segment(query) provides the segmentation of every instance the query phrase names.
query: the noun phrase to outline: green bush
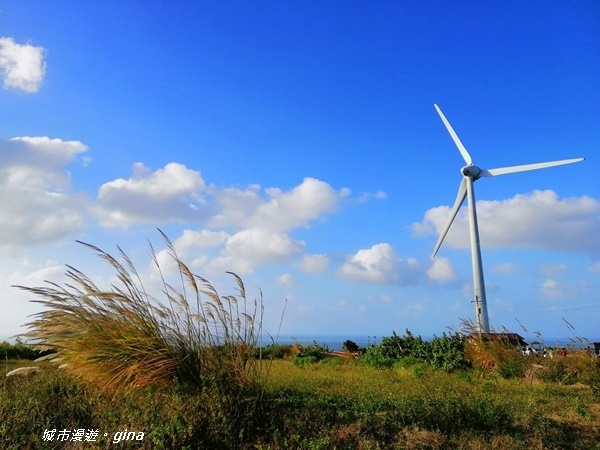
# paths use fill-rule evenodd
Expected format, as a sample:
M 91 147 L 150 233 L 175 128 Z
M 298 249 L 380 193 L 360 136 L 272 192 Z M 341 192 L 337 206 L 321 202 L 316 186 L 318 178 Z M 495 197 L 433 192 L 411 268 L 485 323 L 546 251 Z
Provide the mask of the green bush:
M 18 337 L 14 345 L 5 341 L 0 344 L 0 359 L 6 360 L 9 359 L 15 359 L 34 360 L 40 357 L 53 353 L 53 351 L 51 350 L 42 351 L 36 348 L 32 345 L 24 344 Z
M 306 367 L 319 361 L 317 357 L 311 355 L 299 357 L 301 356 L 297 355 L 292 359 L 292 363 L 297 366 L 300 367 Z
M 380 369 L 393 367 L 398 360 L 396 357 L 389 356 L 389 353 L 386 348 L 380 345 L 372 345 L 367 347 L 364 353 L 355 363 L 359 365 L 364 365 Z
M 384 337 L 378 345 L 369 346 L 360 359 L 362 364 L 380 368 L 392 367 L 398 364 L 402 366 L 410 366 L 417 362 L 424 362 L 438 369 L 449 371 L 469 367 L 464 352 L 466 339 L 458 333 L 448 336 L 444 333 L 441 338 L 436 336 L 430 341 L 425 341 L 419 336 L 415 336 L 407 329 L 405 336 L 399 337 L 394 331 L 391 337 Z
M 571 384 L 576 383 L 577 373 L 569 369 L 566 363 L 560 360 L 545 364 L 544 369 L 539 372 L 538 376 L 543 380 L 547 382 L 562 384 Z
M 466 360 L 464 351 L 466 342 L 465 337 L 457 333 L 447 336 L 445 333 L 440 337 L 435 336 L 431 342 L 431 355 L 428 361 L 434 368 L 440 369 L 446 371 L 450 371 L 467 367 L 468 365 Z
M 505 379 L 511 379 L 520 378 L 524 377 L 527 370 L 530 365 L 528 361 L 521 357 L 521 355 L 516 355 L 515 357 L 504 361 L 501 361 L 498 367 L 497 371 L 500 376 Z
M 300 352 L 296 356 L 296 358 L 314 357 L 316 361 L 320 361 L 324 359 L 330 352 L 329 346 L 319 344 L 314 340 L 312 344 L 301 348 Z
M 411 370 L 413 377 L 419 379 L 424 377 L 426 373 L 425 366 L 420 363 L 413 365 Z
M 344 365 L 344 362 L 345 358 L 336 356 L 330 356 L 332 357 L 327 357 L 321 361 L 321 364 L 328 367 L 332 367 Z
M 394 363 L 393 366 L 395 368 L 410 368 L 415 365 L 423 362 L 422 360 L 415 358 L 411 356 L 408 356 L 397 359 Z
M 292 354 L 292 346 L 288 344 L 279 344 L 273 343 L 261 348 L 259 346 L 255 350 L 255 357 L 265 359 L 281 359 L 290 357 Z
M 359 352 L 360 348 L 354 341 L 351 340 L 347 340 L 343 342 L 342 347 L 343 349 L 348 351 L 352 353 L 356 353 Z

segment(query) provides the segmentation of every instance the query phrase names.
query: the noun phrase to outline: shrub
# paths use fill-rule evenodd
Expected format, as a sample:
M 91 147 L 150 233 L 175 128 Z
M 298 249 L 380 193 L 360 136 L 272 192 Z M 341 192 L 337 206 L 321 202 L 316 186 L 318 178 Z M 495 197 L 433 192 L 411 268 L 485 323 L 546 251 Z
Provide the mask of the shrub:
M 445 371 L 450 371 L 461 368 L 465 368 L 468 364 L 464 352 L 466 341 L 465 337 L 457 333 L 447 336 L 445 333 L 440 337 L 435 336 L 431 342 L 431 355 L 429 361 L 431 365 L 435 368 L 441 369 Z
M 326 357 L 330 352 L 329 346 L 319 344 L 314 340 L 313 343 L 305 347 L 301 347 L 300 352 L 296 356 L 296 358 L 300 358 L 313 357 L 316 361 L 320 361 Z
M 568 366 L 563 360 L 553 360 L 545 365 L 538 375 L 543 381 L 561 384 L 574 384 L 577 380 L 577 372 L 570 368 Z
M 310 355 L 301 357 L 298 355 L 292 359 L 292 363 L 297 366 L 300 367 L 306 367 L 313 364 L 317 363 L 319 361 L 316 356 L 314 356 Z
M 333 367 L 340 366 L 344 365 L 347 360 L 346 358 L 337 356 L 329 356 L 331 357 L 327 357 L 321 361 L 321 364 L 328 367 Z
M 0 359 L 17 359 L 34 360 L 54 352 L 50 350 L 44 351 L 37 350 L 34 346 L 26 344 L 20 339 L 17 338 L 15 344 L 4 342 L 0 343 Z
M 426 373 L 424 365 L 420 363 L 413 365 L 411 371 L 414 378 L 420 379 L 424 377 Z
M 282 359 L 291 357 L 293 353 L 293 347 L 288 344 L 279 344 L 273 343 L 261 348 L 256 348 L 255 353 L 255 357 L 265 359 Z
M 382 356 L 389 358 L 399 358 L 407 356 L 411 356 L 415 358 L 425 360 L 429 359 L 431 352 L 431 347 L 429 342 L 425 341 L 419 336 L 415 337 L 408 329 L 404 337 L 400 337 L 393 331 L 391 337 L 383 337 L 379 345 Z
M 404 366 L 412 365 L 418 362 L 426 362 L 435 368 L 447 371 L 468 367 L 468 362 L 464 353 L 466 339 L 458 333 L 448 336 L 444 333 L 441 337 L 434 336 L 433 341 L 424 341 L 420 336 L 416 337 L 407 329 L 405 336 L 399 337 L 394 331 L 391 337 L 383 337 L 380 344 L 368 347 L 361 358 L 361 363 L 381 368 L 397 365 Z
M 426 360 L 430 354 L 429 343 L 425 341 L 420 337 L 414 337 L 410 331 L 406 330 L 406 335 L 400 338 L 394 331 L 391 336 L 382 338 L 380 343 L 376 345 L 372 345 L 367 348 L 359 360 L 359 364 L 367 365 L 378 368 L 390 368 L 403 359 L 408 357 L 419 360 Z
M 499 364 L 497 370 L 498 374 L 503 378 L 508 379 L 521 378 L 525 376 L 527 368 L 529 367 L 529 363 L 523 358 L 514 357 L 508 360 L 502 361 Z
M 390 368 L 398 361 L 395 357 L 389 356 L 389 354 L 384 347 L 380 345 L 376 345 L 368 346 L 365 351 L 363 355 L 356 361 L 357 364 L 370 366 L 376 368 Z
M 351 340 L 347 340 L 343 342 L 342 347 L 344 349 L 348 351 L 348 352 L 355 353 L 359 352 L 360 348 L 354 341 Z

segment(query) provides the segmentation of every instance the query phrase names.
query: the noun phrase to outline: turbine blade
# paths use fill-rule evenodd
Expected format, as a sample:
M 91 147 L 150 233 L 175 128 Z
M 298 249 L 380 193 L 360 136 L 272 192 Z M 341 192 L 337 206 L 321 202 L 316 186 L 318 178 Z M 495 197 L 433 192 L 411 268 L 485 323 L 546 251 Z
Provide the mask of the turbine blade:
M 438 106 L 435 103 L 434 106 L 451 136 L 453 140 L 458 148 L 463 158 L 468 165 L 472 165 L 472 159 L 470 155 L 460 140 L 450 124 Z
M 465 178 L 463 178 L 460 184 L 457 196 L 453 207 L 441 233 L 433 252 L 432 257 L 435 257 L 456 216 L 459 210 L 462 205 L 467 194 L 467 182 Z
M 532 164 L 514 166 L 487 170 L 482 170 L 479 177 L 486 177 L 502 175 L 512 173 L 534 170 L 579 162 L 584 160 L 584 158 L 576 158 L 572 159 Z

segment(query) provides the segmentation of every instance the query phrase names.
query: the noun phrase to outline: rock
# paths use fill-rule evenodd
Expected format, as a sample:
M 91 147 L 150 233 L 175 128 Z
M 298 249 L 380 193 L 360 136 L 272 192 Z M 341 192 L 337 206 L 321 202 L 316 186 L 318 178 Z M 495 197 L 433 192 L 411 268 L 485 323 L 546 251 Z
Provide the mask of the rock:
M 19 375 L 27 375 L 41 371 L 42 370 L 38 367 L 21 367 L 11 371 L 6 374 L 6 377 L 9 377 Z

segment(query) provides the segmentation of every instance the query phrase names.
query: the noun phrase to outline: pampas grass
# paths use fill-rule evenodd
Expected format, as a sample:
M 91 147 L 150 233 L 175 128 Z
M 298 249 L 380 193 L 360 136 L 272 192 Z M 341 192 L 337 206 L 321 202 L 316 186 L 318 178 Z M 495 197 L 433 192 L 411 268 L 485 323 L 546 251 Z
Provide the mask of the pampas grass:
M 118 258 L 91 244 L 77 241 L 93 252 L 114 270 L 117 281 L 108 289 L 101 289 L 86 275 L 72 266 L 67 266 L 66 274 L 68 281 L 63 285 L 48 281 L 44 287 L 15 286 L 32 294 L 44 310 L 33 317 L 24 336 L 36 344 L 40 350 L 55 350 L 54 358 L 67 372 L 100 386 L 105 390 L 121 390 L 128 391 L 150 385 L 169 385 L 180 383 L 202 389 L 208 384 L 218 382 L 221 387 L 228 389 L 255 387 L 260 383 L 261 364 L 253 356 L 261 333 L 262 301 L 248 302 L 242 278 L 229 271 L 236 284 L 236 295 L 221 296 L 208 280 L 194 273 L 179 257 L 172 243 L 164 233 L 159 231 L 166 245 L 169 258 L 177 268 L 177 289 L 170 283 L 150 242 L 151 256 L 160 278 L 160 298 L 156 298 L 147 288 L 130 258 L 118 247 Z

